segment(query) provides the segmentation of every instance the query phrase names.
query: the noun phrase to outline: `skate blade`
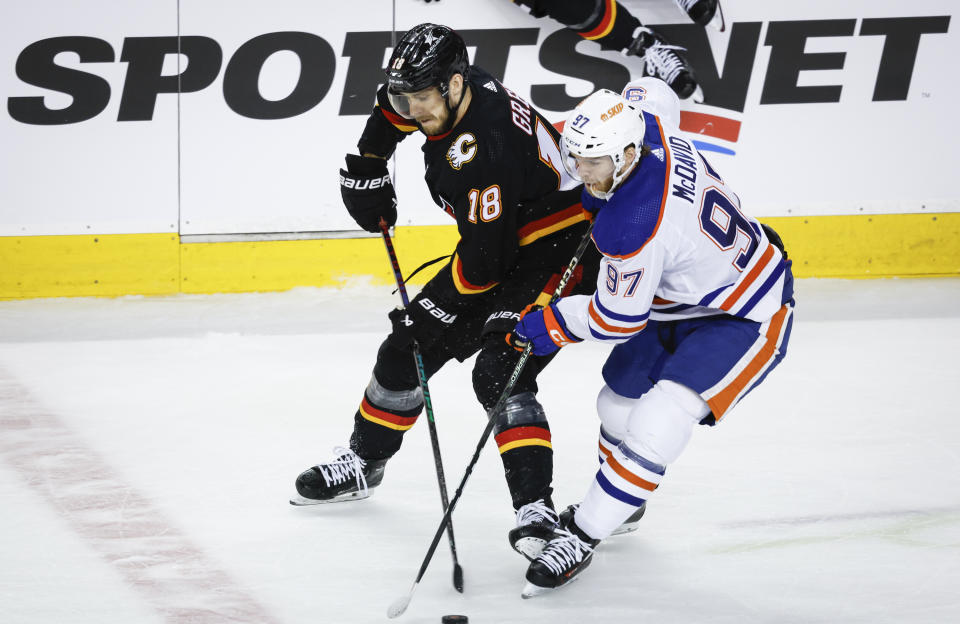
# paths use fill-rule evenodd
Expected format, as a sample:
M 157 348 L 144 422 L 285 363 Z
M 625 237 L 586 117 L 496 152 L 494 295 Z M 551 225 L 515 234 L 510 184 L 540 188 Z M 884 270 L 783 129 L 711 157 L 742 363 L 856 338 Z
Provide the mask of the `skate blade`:
M 637 525 L 622 525 L 611 533 L 611 537 L 616 536 L 628 534 L 637 531 L 638 527 Z
M 521 594 L 521 599 L 528 599 L 543 595 L 552 593 L 575 582 L 579 577 L 575 576 L 566 582 L 554 588 L 545 587 L 541 587 L 529 582 L 527 582 Z
M 290 499 L 289 503 L 294 506 L 306 506 L 348 502 L 363 500 L 370 497 L 373 493 L 373 489 L 369 489 L 365 495 L 358 492 L 343 495 L 325 500 L 312 499 L 303 497 L 299 495 Z
M 541 587 L 529 582 L 527 582 L 521 593 L 521 599 L 528 599 L 532 598 L 556 591 L 556 588 L 551 588 Z
M 708 24 L 708 26 L 720 32 L 725 32 L 726 28 L 725 18 L 724 18 L 722 6 L 720 2 L 718 2 L 715 14 L 712 19 Z
M 513 546 L 514 550 L 525 557 L 528 561 L 533 562 L 542 552 L 547 545 L 547 541 L 539 538 L 531 537 L 519 539 Z
M 704 94 L 702 88 L 698 85 L 695 90 L 693 94 L 690 96 L 693 102 L 701 105 L 704 101 Z

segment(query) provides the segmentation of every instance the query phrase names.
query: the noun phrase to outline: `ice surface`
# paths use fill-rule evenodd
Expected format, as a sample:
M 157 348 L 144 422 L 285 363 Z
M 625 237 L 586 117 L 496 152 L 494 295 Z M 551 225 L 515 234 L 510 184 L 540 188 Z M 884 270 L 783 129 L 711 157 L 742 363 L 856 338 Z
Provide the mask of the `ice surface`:
M 390 462 L 383 486 L 368 501 L 304 508 L 287 505 L 295 475 L 346 441 L 395 297 L 386 288 L 362 286 L 346 290 L 300 289 L 286 293 L 150 298 L 29 300 L 0 304 L 0 621 L 30 624 L 44 622 L 384 622 L 387 605 L 408 591 L 442 514 L 426 426 L 421 423 L 408 434 L 401 452 Z M 795 327 L 787 359 L 719 428 L 701 428 L 652 499 L 640 531 L 604 542 L 583 578 L 555 595 L 521 601 L 525 563 L 505 542 L 514 520 L 495 448 L 486 447 L 453 518 L 467 591 L 458 595 L 451 586 L 450 556 L 443 540 L 401 623 L 437 623 L 443 613 L 467 613 L 472 623 L 671 622 L 960 622 L 960 424 L 953 391 L 960 382 L 960 279 L 931 280 L 799 281 Z M 584 343 L 565 349 L 541 378 L 541 398 L 550 417 L 556 458 L 555 498 L 560 505 L 579 500 L 596 470 L 596 397 L 606 347 Z M 449 365 L 430 381 L 451 496 L 483 428 L 483 413 L 473 398 L 468 365 Z

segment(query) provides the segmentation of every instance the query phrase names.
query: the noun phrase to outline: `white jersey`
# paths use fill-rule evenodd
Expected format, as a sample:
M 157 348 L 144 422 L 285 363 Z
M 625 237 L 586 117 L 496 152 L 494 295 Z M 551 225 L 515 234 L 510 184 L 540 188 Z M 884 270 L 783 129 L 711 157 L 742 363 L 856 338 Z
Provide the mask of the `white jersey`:
M 681 118 L 680 103 L 678 96 L 664 81 L 652 76 L 646 76 L 631 81 L 625 85 L 621 93 L 622 97 L 629 102 L 633 102 L 643 110 L 652 114 L 659 118 L 662 125 L 673 128 L 679 127 Z
M 596 294 L 565 297 L 556 304 L 571 332 L 581 339 L 623 342 L 642 331 L 648 319 L 671 320 L 725 314 L 762 322 L 773 316 L 793 295 L 791 264 L 769 239 L 757 220 L 741 212 L 740 200 L 705 159 L 675 127 L 660 124 L 655 116 L 645 112 L 645 142 L 652 150 L 606 202 L 584 194 L 584 208 L 597 214 L 592 237 L 603 256 Z

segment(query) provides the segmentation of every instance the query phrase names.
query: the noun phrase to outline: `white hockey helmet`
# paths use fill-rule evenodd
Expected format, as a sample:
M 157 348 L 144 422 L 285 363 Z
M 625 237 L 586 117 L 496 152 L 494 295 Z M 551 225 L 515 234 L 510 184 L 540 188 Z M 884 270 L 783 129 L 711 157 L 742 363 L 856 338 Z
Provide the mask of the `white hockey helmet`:
M 677 95 L 667 83 L 656 77 L 649 76 L 633 80 L 626 84 L 622 91 L 623 97 L 628 101 L 638 104 L 640 108 L 660 118 L 663 124 L 675 128 L 679 128 L 680 118 L 680 101 Z
M 564 164 L 569 174 L 576 179 L 585 183 L 588 192 L 602 199 L 608 199 L 639 161 L 639 153 L 643 142 L 645 126 L 640 110 L 632 103 L 612 91 L 602 89 L 585 98 L 568 116 L 562 133 L 561 148 Z M 634 146 L 638 152 L 628 164 L 624 152 L 629 146 Z M 612 177 L 612 185 L 602 192 L 599 187 Z

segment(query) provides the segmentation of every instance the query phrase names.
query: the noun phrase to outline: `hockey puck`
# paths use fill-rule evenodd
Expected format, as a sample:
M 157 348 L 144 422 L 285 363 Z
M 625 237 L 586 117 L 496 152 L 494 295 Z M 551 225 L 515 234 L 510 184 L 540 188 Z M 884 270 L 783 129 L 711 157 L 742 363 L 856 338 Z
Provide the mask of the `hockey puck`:
M 468 624 L 468 617 L 464 615 L 443 615 L 441 621 L 444 624 Z

